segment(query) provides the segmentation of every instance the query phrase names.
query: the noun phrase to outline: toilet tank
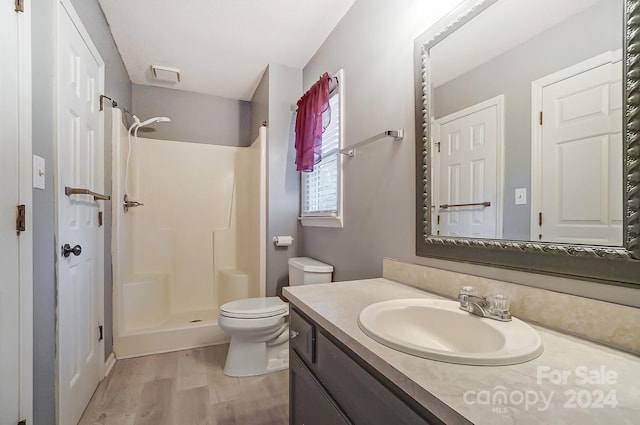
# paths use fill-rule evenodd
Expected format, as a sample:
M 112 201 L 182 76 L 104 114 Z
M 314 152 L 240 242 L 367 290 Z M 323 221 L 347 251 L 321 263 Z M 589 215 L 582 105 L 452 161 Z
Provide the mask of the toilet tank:
M 289 285 L 292 286 L 313 284 L 320 283 L 327 283 L 331 282 L 333 266 L 324 263 L 309 257 L 295 257 L 289 259 Z

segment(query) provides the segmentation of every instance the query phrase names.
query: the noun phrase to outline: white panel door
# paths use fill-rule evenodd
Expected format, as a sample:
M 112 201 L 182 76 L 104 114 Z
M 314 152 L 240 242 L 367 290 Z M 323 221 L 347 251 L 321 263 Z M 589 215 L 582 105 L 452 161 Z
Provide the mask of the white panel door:
M 499 238 L 497 203 L 498 197 L 498 106 L 494 104 L 480 104 L 438 120 L 439 152 L 435 148 L 434 157 L 434 169 L 438 169 L 438 175 L 433 177 L 438 187 L 437 192 L 436 217 L 434 231 L 441 236 L 458 236 L 484 238 Z M 476 204 L 490 201 L 490 206 L 477 205 L 461 206 L 467 204 Z M 452 205 L 446 209 L 442 205 Z
M 98 192 L 103 191 L 103 119 L 98 110 L 98 99 L 103 87 L 104 66 L 76 15 L 66 1 L 61 1 L 58 8 L 58 42 L 57 61 L 58 80 L 57 119 L 58 123 L 57 146 L 57 201 L 58 333 L 58 424 L 77 424 L 102 375 L 103 367 L 103 344 L 99 343 L 100 299 L 103 285 L 104 239 L 103 229 L 98 223 L 98 214 L 103 208 L 102 201 L 96 201 L 89 195 L 65 195 L 65 187 L 83 188 Z M 65 243 L 72 247 L 79 246 L 82 251 L 63 255 L 62 248 Z
M 0 279 L 0 425 L 15 425 L 19 420 L 19 346 L 19 238 L 16 232 L 16 207 L 19 202 L 18 183 L 19 144 L 18 117 L 18 33 L 17 14 L 13 11 L 12 2 L 3 1 L 0 8 L 0 94 L 0 270 L 2 275 Z
M 622 90 L 621 83 L 622 69 L 621 62 L 605 64 L 544 87 L 542 93 L 543 116 L 542 137 L 542 166 L 541 199 L 542 223 L 540 231 L 542 241 L 620 246 L 622 242 L 622 152 Z

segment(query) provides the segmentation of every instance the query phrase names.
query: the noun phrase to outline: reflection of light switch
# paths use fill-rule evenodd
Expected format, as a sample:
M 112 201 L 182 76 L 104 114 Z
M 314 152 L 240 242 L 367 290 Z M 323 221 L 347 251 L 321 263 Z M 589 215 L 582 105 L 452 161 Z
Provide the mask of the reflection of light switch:
M 39 189 L 45 189 L 45 159 L 39 156 L 33 155 L 33 187 Z
M 515 204 L 517 205 L 526 204 L 527 202 L 526 188 L 520 188 L 515 190 Z

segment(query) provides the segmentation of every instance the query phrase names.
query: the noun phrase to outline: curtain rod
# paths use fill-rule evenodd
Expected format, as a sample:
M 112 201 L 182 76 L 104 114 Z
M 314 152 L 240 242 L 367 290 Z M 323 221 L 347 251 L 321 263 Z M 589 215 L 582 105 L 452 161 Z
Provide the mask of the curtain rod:
M 337 76 L 329 76 L 327 80 L 331 83 L 334 79 L 335 81 L 335 85 L 332 89 L 331 84 L 329 88 L 329 93 L 330 95 L 334 93 L 338 87 L 339 85 L 339 80 Z M 296 105 L 292 105 L 289 109 L 293 112 L 297 112 L 298 110 L 297 106 Z
M 103 111 L 104 109 L 104 99 L 108 99 L 111 103 L 111 107 L 120 109 L 123 113 L 129 114 L 132 117 L 136 116 L 135 115 L 124 107 L 119 106 L 117 101 L 105 95 L 101 94 L 99 100 L 99 111 Z

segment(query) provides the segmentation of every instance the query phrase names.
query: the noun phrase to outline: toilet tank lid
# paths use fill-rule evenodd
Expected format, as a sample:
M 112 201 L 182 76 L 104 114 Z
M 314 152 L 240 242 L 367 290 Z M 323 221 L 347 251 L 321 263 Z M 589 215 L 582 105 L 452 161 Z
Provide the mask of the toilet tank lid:
M 333 272 L 333 266 L 330 265 L 309 257 L 295 257 L 289 259 L 288 264 L 300 270 L 307 272 L 311 272 L 324 273 Z

